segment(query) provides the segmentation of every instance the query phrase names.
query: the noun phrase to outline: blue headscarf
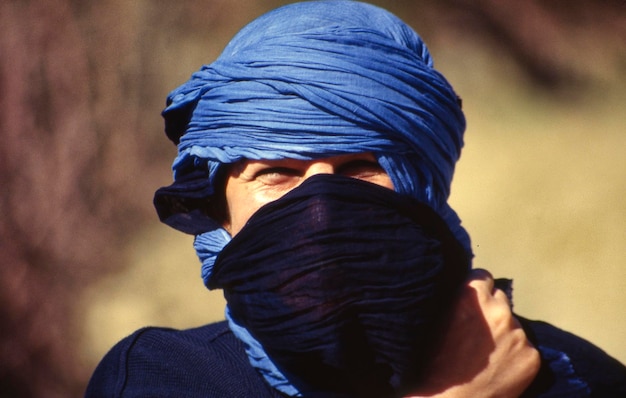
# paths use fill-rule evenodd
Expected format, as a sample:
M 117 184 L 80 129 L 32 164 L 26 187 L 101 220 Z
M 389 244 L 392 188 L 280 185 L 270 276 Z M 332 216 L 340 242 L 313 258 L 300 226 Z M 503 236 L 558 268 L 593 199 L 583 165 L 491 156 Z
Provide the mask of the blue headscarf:
M 230 239 L 228 233 L 203 210 L 215 195 L 220 172 L 224 165 L 243 159 L 314 159 L 349 153 L 372 152 L 391 179 L 397 192 L 408 195 L 428 204 L 438 212 L 464 247 L 470 252 L 469 237 L 447 202 L 455 165 L 462 151 L 465 122 L 458 97 L 444 77 L 433 68 L 433 62 L 426 46 L 417 34 L 397 17 L 377 7 L 354 1 L 313 1 L 288 5 L 261 16 L 238 33 L 214 63 L 204 66 L 185 83 L 170 94 L 164 114 L 167 136 L 178 144 L 178 154 L 173 165 L 175 183 L 156 192 L 155 205 L 162 220 L 173 227 L 196 235 L 195 247 L 202 262 L 203 280 L 208 281 L 216 256 Z
M 167 135 L 178 144 L 179 153 L 173 165 L 175 184 L 157 192 L 155 203 L 162 220 L 175 228 L 198 235 L 220 228 L 197 209 L 215 194 L 216 180 L 222 165 L 243 159 L 313 159 L 348 153 L 373 152 L 392 180 L 396 190 L 428 203 L 446 219 L 459 240 L 469 249 L 469 239 L 455 214 L 447 205 L 454 168 L 461 152 L 465 122 L 458 97 L 444 77 L 433 68 L 433 61 L 423 41 L 413 30 L 395 16 L 377 7 L 354 1 L 314 1 L 288 5 L 268 13 L 249 24 L 237 34 L 214 63 L 204 66 L 185 83 L 170 94 L 164 112 Z M 222 240 L 227 234 L 217 230 L 215 239 Z

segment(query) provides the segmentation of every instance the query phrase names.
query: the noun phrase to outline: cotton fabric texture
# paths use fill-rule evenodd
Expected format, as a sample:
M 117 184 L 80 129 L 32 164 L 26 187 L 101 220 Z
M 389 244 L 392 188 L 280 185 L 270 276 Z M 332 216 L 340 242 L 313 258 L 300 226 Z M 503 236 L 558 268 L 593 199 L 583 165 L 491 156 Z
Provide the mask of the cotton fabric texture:
M 220 229 L 202 207 L 215 195 L 222 166 L 244 159 L 315 159 L 346 153 L 373 152 L 398 191 L 430 204 L 444 217 L 459 240 L 469 249 L 469 239 L 456 215 L 447 204 L 454 167 L 462 149 L 465 121 L 457 95 L 442 75 L 433 68 L 433 62 L 426 46 L 414 31 L 392 14 L 375 6 L 352 1 L 323 1 L 291 4 L 273 11 L 255 20 L 237 34 L 216 61 L 203 67 L 168 96 L 164 117 L 168 136 L 178 144 L 178 155 L 173 165 L 175 184 L 156 193 L 155 203 L 161 219 L 176 228 L 192 234 L 202 234 Z M 222 243 L 227 237 L 217 231 L 209 240 Z
M 467 274 L 470 260 L 468 254 L 456 240 L 443 220 L 428 206 L 377 185 L 342 176 L 320 175 L 311 177 L 286 195 L 260 209 L 219 255 L 208 283 L 209 288 L 222 288 L 233 320 L 252 334 L 282 373 L 306 397 L 369 397 L 376 398 L 401 396 L 414 390 L 432 352 L 442 321 Z

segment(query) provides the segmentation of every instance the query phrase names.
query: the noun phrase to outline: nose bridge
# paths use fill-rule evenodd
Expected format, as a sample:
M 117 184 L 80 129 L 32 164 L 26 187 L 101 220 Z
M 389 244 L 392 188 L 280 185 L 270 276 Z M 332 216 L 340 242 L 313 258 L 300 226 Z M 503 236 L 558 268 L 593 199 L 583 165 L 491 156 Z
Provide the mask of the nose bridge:
M 321 174 L 334 174 L 334 166 L 331 162 L 324 160 L 320 160 L 318 161 L 311 162 L 305 173 L 305 178 L 308 178 L 314 175 Z

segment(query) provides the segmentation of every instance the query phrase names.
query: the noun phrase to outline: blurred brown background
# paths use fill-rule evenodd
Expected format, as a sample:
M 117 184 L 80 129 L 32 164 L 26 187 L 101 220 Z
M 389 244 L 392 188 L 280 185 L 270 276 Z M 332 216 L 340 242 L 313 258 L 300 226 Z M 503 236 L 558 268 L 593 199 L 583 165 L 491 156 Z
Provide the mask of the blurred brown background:
M 144 324 L 189 327 L 223 317 L 220 293 L 208 293 L 202 285 L 190 238 L 158 224 L 151 205 L 153 190 L 171 181 L 170 164 L 176 150 L 164 137 L 160 115 L 166 94 L 202 65 L 213 60 L 236 31 L 259 14 L 289 1 L 249 0 L 39 0 L 5 0 L 0 3 L 0 340 L 0 397 L 80 397 L 97 362 L 113 343 Z M 626 1 L 407 0 L 371 1 L 403 17 L 427 40 L 438 66 L 462 95 L 469 124 L 465 150 L 455 178 L 451 200 L 472 236 L 477 265 L 515 279 L 515 310 L 526 317 L 543 319 L 588 338 L 625 363 L 626 359 L 626 111 Z

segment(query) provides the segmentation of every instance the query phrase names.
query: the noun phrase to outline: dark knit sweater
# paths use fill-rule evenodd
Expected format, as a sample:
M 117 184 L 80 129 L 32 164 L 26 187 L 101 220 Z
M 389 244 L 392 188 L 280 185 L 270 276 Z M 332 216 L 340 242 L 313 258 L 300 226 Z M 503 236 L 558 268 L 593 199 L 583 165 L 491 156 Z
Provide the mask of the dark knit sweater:
M 86 397 L 100 398 L 111 397 L 174 397 L 179 398 L 202 397 L 238 397 L 242 398 L 285 397 L 282 394 L 271 388 L 249 363 L 242 344 L 231 332 L 225 321 L 196 328 L 182 331 L 164 328 L 145 328 L 137 331 L 117 344 L 104 358 L 95 371 L 87 388 Z
M 86 393 L 86 398 L 149 397 L 218 397 L 261 398 L 265 397 L 286 398 L 282 394 L 270 387 L 249 363 L 242 344 L 232 333 L 225 321 L 183 331 L 164 328 L 144 328 L 119 342 L 103 359 L 93 374 Z M 617 398 L 626 397 L 626 368 L 621 364 L 585 340 L 545 323 L 520 319 L 531 341 L 542 348 L 542 370 L 524 397 L 588 397 Z

